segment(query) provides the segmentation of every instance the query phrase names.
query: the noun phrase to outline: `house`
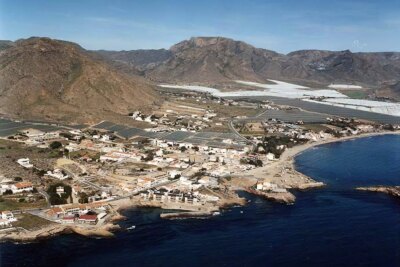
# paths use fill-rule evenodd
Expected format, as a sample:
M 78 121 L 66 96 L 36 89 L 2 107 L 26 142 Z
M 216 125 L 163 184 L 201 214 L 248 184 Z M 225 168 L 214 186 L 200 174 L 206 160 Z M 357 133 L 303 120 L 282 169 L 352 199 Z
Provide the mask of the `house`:
M 272 183 L 268 182 L 258 182 L 256 186 L 256 188 L 257 190 L 268 191 L 276 193 L 285 193 L 288 191 L 284 188 L 279 188 L 277 184 Z
M 16 219 L 14 217 L 13 213 L 10 211 L 3 211 L 1 212 L 1 216 L 0 218 L 4 220 L 12 221 L 16 221 Z
M 178 176 L 181 176 L 182 172 L 180 171 L 174 170 L 169 171 L 168 173 L 170 177 L 170 178 L 174 178 Z
M 53 172 L 49 171 L 46 174 L 47 176 L 61 180 L 68 179 L 69 177 L 68 175 L 63 172 L 63 171 L 59 169 L 55 169 Z
M 65 216 L 60 219 L 60 222 L 66 224 L 71 224 L 75 223 L 75 216 L 68 215 L 70 216 Z
M 140 187 L 146 187 L 146 188 L 154 186 L 156 183 L 154 179 L 146 177 L 142 177 L 144 178 L 138 178 L 137 181 L 137 185 Z
M 198 181 L 199 184 L 206 186 L 217 187 L 218 185 L 218 180 L 216 178 L 207 176 L 205 176 L 201 177 Z
M 97 215 L 95 213 L 94 215 L 84 214 L 85 215 L 80 215 L 78 218 L 78 223 L 90 224 L 94 224 L 93 225 L 97 223 L 98 219 Z
M 56 187 L 56 192 L 61 198 L 61 195 L 65 193 L 64 187 L 63 186 L 60 186 Z
M 33 191 L 33 184 L 30 182 L 21 182 L 19 183 L 18 183 L 11 185 L 11 189 L 15 195 L 15 193 L 28 192 Z
M 164 152 L 161 148 L 160 150 L 156 151 L 155 155 L 156 153 L 156 156 L 161 157 L 163 156 Z
M 88 210 L 85 205 L 79 204 L 67 204 L 69 205 L 64 205 L 59 207 L 63 210 L 64 214 L 85 214 L 89 211 Z
M 214 155 L 210 155 L 209 160 L 211 162 L 217 162 L 218 160 L 216 156 Z
M 100 161 L 110 161 L 119 162 L 123 160 L 128 160 L 139 161 L 141 160 L 141 156 L 134 153 L 130 153 L 114 151 L 101 156 L 100 157 Z
M 212 195 L 208 194 L 204 194 L 197 192 L 196 191 L 196 196 L 208 202 L 215 202 L 219 201 L 220 198 L 217 196 Z
M 140 136 L 134 136 L 134 137 L 130 139 L 132 144 L 135 145 L 142 145 L 149 142 L 149 138 Z
M 39 131 L 41 130 L 30 128 L 32 129 L 27 129 L 21 132 L 23 134 L 28 137 L 31 141 L 37 142 L 41 142 L 50 140 L 54 139 L 59 138 L 59 131 L 47 132 Z
M 26 168 L 32 168 L 33 166 L 34 165 L 30 164 L 30 162 L 29 158 L 20 158 L 22 159 L 18 159 L 17 162 L 19 164 L 23 167 Z
M 70 152 L 79 151 L 80 149 L 79 145 L 75 143 L 69 143 L 69 144 L 65 146 L 65 150 L 66 149 Z
M 182 176 L 179 178 L 179 182 L 181 186 L 188 187 L 190 188 L 192 184 L 192 180 L 191 182 L 188 178 Z
M 107 210 L 109 206 L 107 202 L 95 202 L 97 203 L 83 204 L 70 204 L 53 207 L 47 211 L 46 210 L 46 215 L 51 218 L 56 219 L 69 217 L 73 217 L 79 215 L 83 215 L 87 214 L 90 210 L 99 210 L 103 211 L 103 212 Z
M 275 160 L 275 155 L 273 153 L 269 153 L 266 155 L 267 159 L 267 160 L 271 161 Z
M 64 213 L 63 209 L 62 209 L 59 207 L 54 207 L 50 209 L 46 212 L 46 214 L 47 216 L 53 218 L 58 219 L 56 218 L 60 218 Z
M 103 135 L 102 135 L 100 139 L 100 141 L 107 142 L 109 142 L 111 137 L 109 136 L 111 135 L 105 135 L 107 134 Z

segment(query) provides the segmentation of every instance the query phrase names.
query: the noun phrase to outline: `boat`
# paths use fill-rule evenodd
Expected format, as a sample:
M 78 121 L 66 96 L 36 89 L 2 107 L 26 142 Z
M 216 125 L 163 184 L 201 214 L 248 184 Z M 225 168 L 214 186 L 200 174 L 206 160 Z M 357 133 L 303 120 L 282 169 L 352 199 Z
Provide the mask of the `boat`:
M 137 226 L 133 225 L 131 226 L 125 229 L 129 230 L 132 230 L 136 228 L 136 227 Z

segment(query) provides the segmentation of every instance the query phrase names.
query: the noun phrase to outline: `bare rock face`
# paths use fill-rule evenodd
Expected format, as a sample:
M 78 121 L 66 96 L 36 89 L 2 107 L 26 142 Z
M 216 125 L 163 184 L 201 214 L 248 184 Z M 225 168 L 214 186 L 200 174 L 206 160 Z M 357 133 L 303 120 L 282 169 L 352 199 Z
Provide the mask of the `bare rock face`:
M 45 38 L 32 38 L 18 41 L 12 45 L 0 51 L 0 113 L 23 118 L 47 118 L 74 121 L 88 121 L 99 118 L 104 114 L 122 114 L 141 106 L 152 104 L 158 98 L 152 87 L 141 77 L 125 75 L 117 71 L 102 61 L 94 58 L 77 44 Z

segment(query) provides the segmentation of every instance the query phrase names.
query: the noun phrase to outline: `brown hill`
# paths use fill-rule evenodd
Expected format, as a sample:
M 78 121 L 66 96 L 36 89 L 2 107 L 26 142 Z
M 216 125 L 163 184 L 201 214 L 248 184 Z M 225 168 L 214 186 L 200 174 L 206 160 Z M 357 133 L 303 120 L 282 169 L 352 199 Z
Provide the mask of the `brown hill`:
M 117 71 L 102 61 L 93 57 L 77 44 L 45 38 L 31 38 L 16 42 L 0 52 L 0 113 L 18 117 L 41 119 L 46 118 L 73 121 L 90 121 L 114 114 L 123 114 L 139 107 L 147 107 L 154 103 L 158 98 L 152 87 L 141 77 L 124 75 Z
M 173 54 L 170 59 L 150 70 L 146 74 L 151 80 L 174 82 L 227 82 L 233 79 L 244 79 L 258 81 L 264 80 L 262 73 L 268 70 L 274 71 L 274 65 L 279 65 L 281 60 L 282 55 L 272 51 L 254 48 L 246 43 L 225 38 L 217 37 L 201 37 L 184 41 L 172 46 L 170 50 Z M 274 64 L 266 64 L 270 62 Z

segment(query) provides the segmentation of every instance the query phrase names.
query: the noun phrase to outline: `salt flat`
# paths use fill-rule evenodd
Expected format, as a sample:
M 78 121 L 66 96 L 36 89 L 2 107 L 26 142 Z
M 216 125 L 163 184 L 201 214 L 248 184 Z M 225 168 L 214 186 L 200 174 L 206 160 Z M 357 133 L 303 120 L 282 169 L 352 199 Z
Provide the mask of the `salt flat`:
M 264 84 L 253 82 L 245 81 L 241 81 L 237 80 L 236 82 L 240 84 L 253 86 L 262 88 L 265 90 L 256 91 L 258 90 L 244 90 L 228 92 L 222 92 L 215 88 L 201 86 L 185 85 L 167 85 L 163 84 L 158 86 L 165 88 L 172 88 L 196 91 L 199 92 L 209 93 L 217 97 L 230 97 L 263 96 L 274 96 L 290 98 L 297 98 L 320 97 L 336 97 L 343 98 L 348 97 L 334 90 L 328 90 L 324 89 L 320 90 L 304 90 L 308 88 L 307 87 L 275 80 L 268 80 L 275 84 Z

